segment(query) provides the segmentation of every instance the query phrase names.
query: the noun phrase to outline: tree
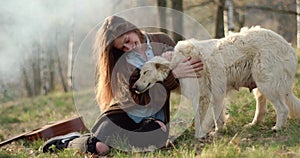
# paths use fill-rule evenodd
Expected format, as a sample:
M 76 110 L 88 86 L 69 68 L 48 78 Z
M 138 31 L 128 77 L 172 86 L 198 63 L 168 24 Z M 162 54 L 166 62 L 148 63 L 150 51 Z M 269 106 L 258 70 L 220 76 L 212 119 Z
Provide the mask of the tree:
M 300 0 L 296 0 L 296 5 L 297 19 L 297 48 L 300 48 Z
M 41 60 L 40 58 L 41 62 L 41 94 L 46 95 L 49 93 L 50 89 L 49 90 L 50 86 L 50 82 L 49 84 L 50 81 L 49 76 L 50 78 L 49 67 L 49 58 L 46 51 L 45 50 L 41 50 Z
M 229 31 L 234 31 L 234 9 L 233 5 L 232 0 L 226 0 L 225 3 L 224 18 L 224 26 L 225 34 L 228 34 Z
M 158 8 L 159 18 L 160 31 L 163 32 L 167 33 L 167 30 L 165 29 L 166 27 L 166 10 L 164 9 L 167 5 L 167 1 L 165 0 L 157 0 L 157 4 L 159 7 L 163 7 L 162 8 Z
M 182 33 L 183 31 L 183 18 L 182 14 L 173 14 L 172 17 L 172 24 L 174 29 L 175 27 L 177 31 L 178 30 L 179 33 Z M 172 9 L 174 9 L 180 12 L 183 12 L 183 1 L 181 0 L 172 0 Z M 182 36 L 175 32 L 172 33 L 173 39 L 175 42 L 179 41 L 183 39 Z
M 72 75 L 73 67 L 74 53 L 74 49 L 73 51 L 74 45 L 74 33 L 73 28 L 70 34 L 69 40 L 68 51 L 68 61 L 67 76 L 67 89 L 65 91 L 67 90 L 68 91 L 72 89 Z M 72 28 L 73 26 L 73 21 L 72 23 Z
M 22 76 L 25 87 L 26 92 L 28 97 L 32 97 L 34 95 L 33 92 L 33 91 L 30 84 L 29 78 L 26 71 L 25 67 L 24 66 L 21 68 L 22 72 Z
M 239 25 L 242 26 L 246 25 L 249 26 L 259 25 L 263 27 L 271 29 L 276 32 L 283 36 L 285 39 L 294 44 L 296 44 L 297 34 L 297 30 L 295 26 L 298 26 L 296 21 L 297 17 L 296 6 L 296 0 L 289 0 L 285 1 L 281 0 L 270 0 L 266 1 L 262 0 L 256 1 L 253 0 L 249 1 L 243 0 L 245 1 L 235 1 L 235 9 L 236 13 L 238 12 L 240 16 L 236 16 L 236 21 L 238 21 Z
M 73 78 L 71 77 L 73 77 L 72 73 L 73 69 L 74 55 L 74 29 L 75 23 L 74 19 L 75 15 L 75 2 L 73 2 L 72 5 L 72 10 L 71 25 L 71 29 L 69 37 L 68 54 L 68 59 L 67 76 L 67 91 L 68 91 L 72 89 L 72 82 Z
M 237 30 L 240 30 L 243 26 L 244 28 L 245 22 L 245 9 L 242 9 L 234 8 L 234 18 L 237 25 Z
M 41 64 L 40 57 L 40 53 L 41 49 L 40 44 L 36 41 L 35 41 L 32 46 L 32 54 L 33 54 L 31 63 L 33 74 L 33 88 L 34 96 L 39 95 L 41 91 L 41 75 L 40 62 Z
M 225 36 L 224 33 L 224 12 L 225 0 L 219 0 L 217 3 L 217 14 L 215 26 L 215 38 L 221 38 Z
M 49 91 L 53 91 L 55 86 L 55 65 L 54 52 L 52 47 L 53 47 L 53 45 L 47 49 L 49 50 L 48 51 L 47 55 L 48 53 L 49 63 Z
M 60 58 L 59 53 L 57 47 L 57 43 L 54 48 L 54 54 L 55 54 L 58 65 L 58 71 L 59 75 L 63 88 L 64 92 L 67 92 L 68 90 L 68 89 L 65 79 L 62 67 Z

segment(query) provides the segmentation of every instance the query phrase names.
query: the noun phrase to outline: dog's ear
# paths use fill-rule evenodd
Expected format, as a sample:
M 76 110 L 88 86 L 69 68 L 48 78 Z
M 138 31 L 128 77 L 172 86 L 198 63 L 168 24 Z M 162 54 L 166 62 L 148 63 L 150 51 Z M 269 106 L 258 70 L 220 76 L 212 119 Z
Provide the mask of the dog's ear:
M 155 63 L 155 67 L 156 69 L 164 72 L 168 72 L 170 69 L 171 68 L 167 65 L 162 64 L 158 63 Z
M 175 51 L 180 52 L 184 54 L 188 54 L 193 50 L 195 46 L 190 42 L 192 41 L 186 40 L 182 40 L 184 41 L 179 41 L 175 47 Z
M 186 45 L 185 46 L 187 47 L 185 47 L 189 52 L 194 49 L 194 44 L 190 43 L 193 41 L 186 41 Z

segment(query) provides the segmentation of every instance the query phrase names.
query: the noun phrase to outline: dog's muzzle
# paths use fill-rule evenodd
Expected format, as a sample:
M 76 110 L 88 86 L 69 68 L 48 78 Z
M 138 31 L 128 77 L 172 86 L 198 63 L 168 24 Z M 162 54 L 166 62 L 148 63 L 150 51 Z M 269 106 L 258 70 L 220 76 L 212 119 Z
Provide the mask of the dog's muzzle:
M 152 83 L 148 83 L 146 87 L 142 89 L 138 86 L 137 85 L 133 85 L 135 86 L 131 89 L 133 89 L 135 93 L 139 94 L 145 92 L 147 89 L 148 91 L 148 89 L 151 84 Z

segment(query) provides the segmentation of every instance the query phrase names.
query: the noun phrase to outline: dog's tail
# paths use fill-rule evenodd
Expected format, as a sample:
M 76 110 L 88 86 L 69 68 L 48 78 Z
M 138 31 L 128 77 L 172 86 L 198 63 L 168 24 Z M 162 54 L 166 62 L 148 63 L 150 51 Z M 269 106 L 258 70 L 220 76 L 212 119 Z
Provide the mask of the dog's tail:
M 290 114 L 289 114 L 291 118 L 300 118 L 300 100 L 295 96 L 293 92 L 292 92 L 286 96 L 286 104 L 288 105 L 290 112 Z

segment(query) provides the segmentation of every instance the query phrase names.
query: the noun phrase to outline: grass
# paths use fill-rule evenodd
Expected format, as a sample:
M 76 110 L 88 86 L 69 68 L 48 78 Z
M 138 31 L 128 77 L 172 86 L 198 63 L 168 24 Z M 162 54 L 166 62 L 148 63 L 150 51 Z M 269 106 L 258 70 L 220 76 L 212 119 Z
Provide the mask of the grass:
M 194 138 L 194 126 L 188 127 L 176 140 L 175 147 L 156 150 L 152 152 L 138 153 L 121 151 L 113 148 L 107 157 L 133 157 L 137 158 L 144 157 L 174 157 L 179 158 L 184 157 L 224 158 L 222 157 L 238 158 L 242 157 L 257 158 L 263 158 L 267 157 L 280 158 L 300 157 L 300 120 L 294 119 L 289 119 L 286 126 L 281 131 L 275 132 L 271 131 L 271 127 L 275 125 L 275 112 L 271 104 L 268 103 L 268 113 L 264 123 L 261 125 L 256 125 L 252 127 L 242 127 L 247 123 L 251 122 L 255 111 L 255 101 L 253 96 L 249 93 L 247 89 L 241 89 L 240 91 L 233 94 L 227 101 L 229 117 L 224 128 L 220 132 L 217 136 L 211 138 L 206 142 L 202 142 Z M 12 102 L 7 102 L 0 105 L 0 141 L 7 139 L 23 132 L 31 130 L 46 124 L 52 121 L 57 121 L 66 118 L 70 118 L 78 114 L 74 105 L 72 93 L 54 93 L 47 96 L 41 96 L 34 98 L 27 98 Z M 41 147 L 45 140 L 29 141 L 23 140 L 19 140 L 0 148 L 0 158 L 5 157 L 9 158 L 50 157 L 93 157 L 89 154 L 83 154 L 73 150 L 66 150 L 52 154 L 42 154 Z M 293 89 L 297 97 L 300 97 L 300 66 L 298 66 L 298 71 Z M 176 104 L 176 100 L 172 100 L 172 104 Z M 178 113 L 179 117 L 184 115 Z M 88 100 L 83 101 L 88 103 Z M 296 52 L 300 55 L 299 51 Z M 175 107 L 173 110 L 177 110 Z

